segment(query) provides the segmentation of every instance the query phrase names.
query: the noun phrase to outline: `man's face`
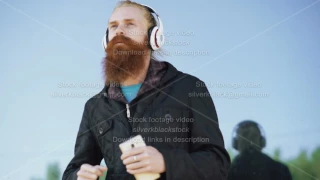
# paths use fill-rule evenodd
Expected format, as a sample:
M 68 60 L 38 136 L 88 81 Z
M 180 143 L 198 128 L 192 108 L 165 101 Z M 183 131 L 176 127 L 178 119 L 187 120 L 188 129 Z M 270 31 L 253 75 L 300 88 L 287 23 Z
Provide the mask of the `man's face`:
M 150 51 L 148 44 L 148 39 L 146 34 L 147 30 L 147 25 L 145 17 L 143 15 L 142 11 L 137 8 L 133 7 L 122 7 L 117 9 L 116 9 L 110 18 L 109 29 L 109 40 L 106 51 L 107 55 L 104 59 L 104 67 L 105 75 L 107 82 L 115 82 L 120 83 L 124 82 L 127 78 L 136 78 L 144 69 L 146 65 Z
M 111 40 L 117 35 L 121 35 L 121 34 L 137 42 L 143 42 L 143 41 L 147 35 L 147 22 L 141 10 L 135 7 L 120 7 L 115 10 L 111 16 L 109 20 L 108 29 L 109 27 L 109 40 Z

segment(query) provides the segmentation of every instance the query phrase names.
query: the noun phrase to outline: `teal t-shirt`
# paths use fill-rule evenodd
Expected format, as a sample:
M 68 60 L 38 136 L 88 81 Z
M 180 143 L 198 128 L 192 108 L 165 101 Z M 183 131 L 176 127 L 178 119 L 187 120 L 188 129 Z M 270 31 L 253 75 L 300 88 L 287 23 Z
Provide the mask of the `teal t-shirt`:
M 140 84 L 138 84 L 127 86 L 121 86 L 122 93 L 123 93 L 125 97 L 128 101 L 130 103 L 136 96 L 142 84 L 141 82 Z

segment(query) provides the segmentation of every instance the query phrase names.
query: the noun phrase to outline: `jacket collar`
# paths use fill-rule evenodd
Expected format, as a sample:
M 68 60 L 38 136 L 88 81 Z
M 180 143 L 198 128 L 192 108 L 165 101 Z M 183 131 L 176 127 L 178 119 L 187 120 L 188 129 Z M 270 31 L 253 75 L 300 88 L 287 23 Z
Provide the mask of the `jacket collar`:
M 160 83 L 162 78 L 166 73 L 168 66 L 170 66 L 169 63 L 163 61 L 159 61 L 152 59 L 150 59 L 150 63 L 148 69 L 148 70 L 145 81 L 143 82 L 141 87 L 137 95 L 138 96 L 152 89 L 157 87 Z M 105 86 L 104 91 L 105 96 L 111 99 L 123 102 L 124 103 L 128 103 L 128 102 L 123 94 L 119 85 L 115 85 L 112 83 L 109 84 L 111 85 Z

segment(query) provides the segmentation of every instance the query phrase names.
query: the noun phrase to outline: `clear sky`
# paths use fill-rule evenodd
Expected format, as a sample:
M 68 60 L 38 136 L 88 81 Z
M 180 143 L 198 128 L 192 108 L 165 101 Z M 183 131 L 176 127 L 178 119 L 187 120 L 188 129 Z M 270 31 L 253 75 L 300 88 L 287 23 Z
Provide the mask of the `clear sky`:
M 207 84 L 215 104 L 221 129 L 224 136 L 226 149 L 231 147 L 231 135 L 233 127 L 240 121 L 247 118 L 255 120 L 263 126 L 267 137 L 267 147 L 263 152 L 272 153 L 278 146 L 282 151 L 282 157 L 286 159 L 296 156 L 301 149 L 311 151 L 320 144 L 320 121 L 319 81 L 320 73 L 320 2 L 315 0 L 284 0 L 256 1 L 252 0 L 232 1 L 201 0 L 195 1 L 150 1 L 142 0 L 138 2 L 150 5 L 158 12 L 163 22 L 167 43 L 164 48 L 170 56 L 165 56 L 161 59 L 170 62 L 180 70 L 198 77 Z M 47 163 L 58 161 L 62 172 L 73 156 L 74 144 L 85 102 L 94 94 L 102 89 L 103 81 L 101 61 L 104 55 L 101 42 L 112 9 L 117 1 L 112 0 L 96 1 L 69 1 L 57 0 L 53 1 L 31 0 L 27 1 L 17 0 L 0 0 L 0 139 L 1 143 L 0 154 L 0 179 L 5 178 L 26 180 L 32 177 L 44 177 Z M 55 95 L 70 93 L 77 96 L 58 97 Z

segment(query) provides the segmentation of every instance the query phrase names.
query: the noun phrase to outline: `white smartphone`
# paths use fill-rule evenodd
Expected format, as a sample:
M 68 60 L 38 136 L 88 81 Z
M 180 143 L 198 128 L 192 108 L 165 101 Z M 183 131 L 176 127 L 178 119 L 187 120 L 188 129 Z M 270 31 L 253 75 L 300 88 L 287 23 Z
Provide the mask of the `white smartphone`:
M 142 147 L 146 146 L 146 145 L 141 135 L 137 135 L 124 142 L 119 145 L 120 149 L 122 152 L 123 153 L 133 148 L 138 147 Z M 137 174 L 134 174 L 136 180 L 155 180 L 159 178 L 160 176 L 160 174 L 158 173 L 141 173 Z

